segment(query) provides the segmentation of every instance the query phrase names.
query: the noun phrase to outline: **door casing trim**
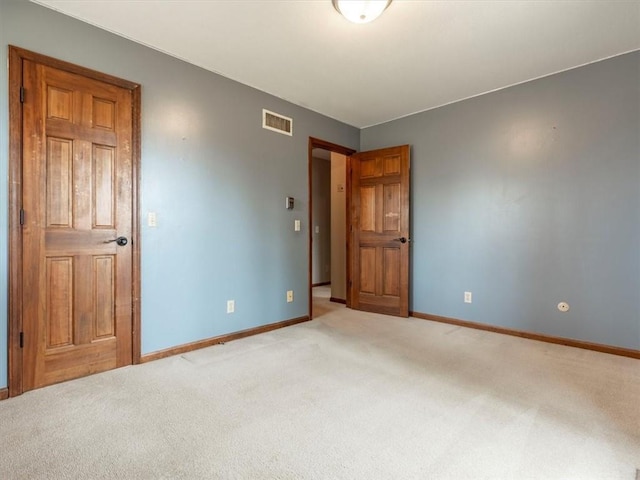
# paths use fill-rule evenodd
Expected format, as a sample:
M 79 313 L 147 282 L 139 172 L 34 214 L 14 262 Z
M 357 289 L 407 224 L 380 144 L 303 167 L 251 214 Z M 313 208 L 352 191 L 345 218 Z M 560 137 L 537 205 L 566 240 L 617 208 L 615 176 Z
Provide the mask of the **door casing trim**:
M 312 243 L 313 239 L 312 218 L 313 206 L 312 175 L 312 169 L 313 149 L 317 148 L 341 154 L 346 156 L 346 189 L 347 193 L 346 198 L 346 269 L 346 306 L 351 307 L 350 297 L 351 259 L 350 255 L 351 239 L 351 234 L 350 230 L 351 222 L 350 201 L 351 193 L 350 156 L 356 152 L 356 150 L 319 139 L 313 137 L 309 137 L 308 148 L 308 192 L 309 196 L 308 203 L 308 300 L 308 306 L 309 318 L 313 320 L 312 272 L 313 258 Z
M 139 197 L 141 145 L 141 86 L 136 83 L 27 50 L 9 45 L 9 200 L 9 241 L 8 330 L 8 384 L 9 396 L 13 397 L 23 393 L 22 376 L 22 350 L 20 346 L 20 333 L 23 327 L 22 316 L 22 231 L 20 223 L 20 212 L 22 205 L 22 109 L 20 97 L 20 91 L 22 84 L 22 61 L 28 60 L 114 85 L 129 90 L 132 96 L 132 242 L 132 364 L 140 364 L 141 348 L 140 288 L 141 282 L 139 220 L 140 216 Z

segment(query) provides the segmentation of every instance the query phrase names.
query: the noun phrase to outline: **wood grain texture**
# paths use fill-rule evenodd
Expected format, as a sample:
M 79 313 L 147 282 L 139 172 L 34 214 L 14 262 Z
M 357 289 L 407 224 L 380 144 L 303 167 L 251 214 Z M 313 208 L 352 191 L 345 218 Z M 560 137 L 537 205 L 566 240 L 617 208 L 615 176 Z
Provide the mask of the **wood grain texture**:
M 93 99 L 93 107 L 92 111 L 93 115 L 92 123 L 95 128 L 101 128 L 112 131 L 115 130 L 115 117 L 116 107 L 114 102 L 108 99 L 103 99 L 95 97 Z
M 140 363 L 144 363 L 172 356 L 189 352 L 195 350 L 259 334 L 301 323 L 311 320 L 309 316 L 303 316 L 292 319 L 231 333 L 193 342 L 151 353 L 141 356 Z
M 105 228 L 115 228 L 115 212 L 114 191 L 116 184 L 115 172 L 116 166 L 116 155 L 115 148 L 108 146 L 94 144 L 92 147 L 93 173 L 92 178 L 93 182 L 91 211 L 93 212 L 92 227 Z
M 44 253 L 44 245 L 52 246 L 47 257 L 83 254 L 90 250 L 80 239 L 72 240 L 69 231 L 75 228 L 85 229 L 97 223 L 105 230 L 97 236 L 113 237 L 119 225 L 112 220 L 115 203 L 105 198 L 123 191 L 129 214 L 127 236 L 130 240 L 130 262 L 122 261 L 130 281 L 118 282 L 120 293 L 126 292 L 132 300 L 118 303 L 116 318 L 128 318 L 126 326 L 121 323 L 118 348 L 124 348 L 126 353 L 117 355 L 116 362 L 106 358 L 105 331 L 114 330 L 101 319 L 99 323 L 90 322 L 90 328 L 74 327 L 74 339 L 97 339 L 102 343 L 99 354 L 80 354 L 93 366 L 76 368 L 78 376 L 131 363 L 134 358 L 139 358 L 140 324 L 140 267 L 138 222 L 139 214 L 138 194 L 140 150 L 140 85 L 22 49 L 9 46 L 10 131 L 9 186 L 9 235 L 10 239 L 9 270 L 9 395 L 18 395 L 25 390 L 24 380 L 35 381 L 35 375 L 25 373 L 32 365 L 26 364 L 19 346 L 20 332 L 25 331 L 23 303 L 44 289 L 46 282 L 61 283 L 53 279 L 29 283 L 31 293 L 25 291 L 24 282 L 33 277 L 37 268 L 23 267 L 25 245 Z M 45 130 L 48 138 L 72 139 L 76 136 L 89 136 L 89 141 L 78 141 L 73 150 L 73 166 L 69 164 L 69 149 L 59 148 L 59 154 L 50 159 L 53 174 L 47 186 L 41 185 L 46 168 L 35 166 L 25 168 L 22 151 L 41 153 Z M 90 287 L 94 281 L 91 264 L 76 258 L 73 276 L 80 271 L 91 276 L 86 288 L 80 288 L 85 282 L 74 282 L 73 294 L 75 298 L 74 316 L 93 318 L 97 312 L 92 302 L 97 299 L 102 302 L 98 309 L 104 313 L 115 308 L 107 300 L 95 294 Z M 37 192 L 51 192 L 50 209 L 36 207 L 32 211 L 26 208 L 26 227 L 42 218 L 51 219 L 46 224 L 53 227 L 41 238 L 21 227 L 19 219 L 23 202 L 34 190 L 25 193 L 24 181 L 34 174 L 38 175 Z M 70 185 L 85 184 L 97 168 L 102 168 L 97 184 L 92 184 L 89 190 L 100 194 L 92 209 L 78 200 L 88 196 Z M 63 316 L 52 324 L 49 340 L 60 350 L 69 332 L 63 328 Z M 39 106 L 26 113 L 20 101 L 20 88 L 25 85 L 25 103 L 33 102 L 38 94 L 37 86 L 44 86 L 46 94 Z M 92 145 L 112 152 L 102 158 L 98 166 L 88 167 L 85 160 L 94 157 Z M 22 129 L 35 125 L 31 148 L 23 148 Z M 93 244 L 100 246 L 94 254 L 103 255 L 113 254 L 114 247 L 101 245 L 104 239 L 93 238 Z M 89 89 L 73 89 L 77 76 L 96 80 Z M 124 176 L 116 174 L 113 164 L 113 148 L 126 167 Z M 131 132 L 126 141 L 119 141 L 116 129 L 123 126 Z M 41 335 L 25 335 L 25 349 L 29 348 L 29 341 Z M 91 218 L 97 205 L 101 209 L 95 218 Z M 118 103 L 131 105 L 124 109 L 115 107 Z M 52 382 L 63 380 L 53 375 Z M 48 81 L 39 81 L 45 75 Z M 51 365 L 61 362 L 52 360 Z
M 346 167 L 347 171 L 347 192 L 350 192 L 350 155 L 354 154 L 356 151 L 350 148 L 346 147 L 313 137 L 309 137 L 308 146 L 308 213 L 309 225 L 313 225 L 313 201 L 312 170 L 313 149 L 322 149 L 344 155 L 347 157 Z M 313 233 L 311 228 L 309 228 L 308 237 L 308 314 L 310 319 L 313 318 L 313 299 L 312 290 L 313 286 L 312 273 L 312 264 L 313 266 L 312 251 Z M 346 246 L 346 258 L 349 259 L 351 245 L 350 244 L 350 235 L 347 232 Z M 347 285 L 348 287 L 351 276 L 351 267 L 347 259 L 346 278 Z M 350 231 L 351 220 L 350 215 L 346 214 L 346 232 Z M 350 204 L 350 195 L 346 194 L 346 212 L 349 212 Z M 349 288 L 347 287 L 347 305 L 349 305 Z
M 22 393 L 22 351 L 20 347 L 20 333 L 22 329 L 22 234 L 20 222 L 20 212 L 22 205 L 22 186 L 21 182 L 22 174 L 22 128 L 23 118 L 20 97 L 20 87 L 23 83 L 22 74 L 22 58 L 18 49 L 9 46 L 9 187 L 9 194 L 8 198 L 9 206 L 9 245 L 8 266 L 9 270 L 8 315 L 8 393 L 12 396 Z
M 47 339 L 46 351 L 52 350 L 58 347 L 64 347 L 73 344 L 73 307 L 74 303 L 73 274 L 74 266 L 73 257 L 48 257 L 46 261 L 46 304 L 47 326 L 45 330 Z
M 9 396 L 9 392 L 8 388 L 0 388 L 0 401 L 2 400 L 6 400 Z
M 132 231 L 131 235 L 132 275 L 132 331 L 131 335 L 132 351 L 132 364 L 139 364 L 141 356 L 141 258 L 139 224 L 140 226 L 140 204 L 139 187 L 141 180 L 141 171 L 140 167 L 141 151 L 141 85 L 134 84 L 130 87 L 132 108 L 132 142 L 131 146 L 132 180 L 131 192 L 132 198 Z
M 375 295 L 377 290 L 376 285 L 376 247 L 361 246 L 360 251 L 355 270 L 360 272 L 359 279 L 359 291 L 360 295 L 367 293 L 370 294 Z
M 360 231 L 375 232 L 376 230 L 376 187 L 369 185 L 360 188 Z
M 94 321 L 93 336 L 92 341 L 107 337 L 115 336 L 116 332 L 114 319 L 116 298 L 115 291 L 115 255 L 107 256 L 94 256 L 92 273 L 93 275 L 93 298 L 91 303 L 94 309 L 93 316 Z
M 24 249 L 23 270 L 31 273 L 23 286 L 33 294 L 23 296 L 25 315 L 24 333 L 27 340 L 23 354 L 28 361 L 24 375 L 32 381 L 24 383 L 24 389 L 35 388 L 131 362 L 118 362 L 119 357 L 129 358 L 130 342 L 119 342 L 119 337 L 130 338 L 131 312 L 117 312 L 94 302 L 102 297 L 94 294 L 96 287 L 105 291 L 111 304 L 131 305 L 129 249 L 106 246 L 118 257 L 116 275 L 109 275 L 109 285 L 96 283 L 94 259 L 103 252 L 106 245 L 95 238 L 96 218 L 104 209 L 113 235 L 130 236 L 131 221 L 129 144 L 131 140 L 130 122 L 131 108 L 127 91 L 83 76 L 62 71 L 31 61 L 24 61 L 25 90 L 31 93 L 31 99 L 23 104 L 26 121 L 23 125 L 23 204 L 26 212 L 36 212 L 23 227 Z M 100 145 L 103 132 L 94 135 L 93 99 L 98 96 L 110 96 L 118 116 L 118 128 L 115 132 L 116 147 Z M 69 120 L 64 120 L 47 99 L 48 92 L 65 90 L 73 100 Z M 94 343 L 97 338 L 104 339 L 95 327 L 106 323 L 112 334 L 109 342 Z M 56 116 L 56 135 L 62 134 L 64 142 L 50 136 L 50 116 Z M 119 314 L 127 320 L 117 332 L 112 325 Z M 95 319 L 96 313 L 111 313 L 111 319 Z M 113 299 L 114 285 L 125 287 Z M 46 194 L 39 190 L 42 182 L 46 184 Z M 47 268 L 43 273 L 40 265 L 44 258 Z M 46 113 L 40 109 L 43 104 L 50 106 Z M 53 220 L 44 222 L 40 212 L 46 212 L 46 219 Z M 44 334 L 48 341 L 43 345 L 39 343 Z M 117 203 L 117 215 L 111 213 Z M 42 290 L 42 275 L 46 286 Z M 108 178 L 102 180 L 106 169 Z
M 11 45 L 8 47 L 18 59 L 30 60 L 39 63 L 45 64 L 56 69 L 62 70 L 66 72 L 73 73 L 97 80 L 112 85 L 131 90 L 139 89 L 140 85 L 136 83 L 77 65 L 68 62 L 44 55 Z
M 400 234 L 401 230 L 400 219 L 401 207 L 400 203 L 401 193 L 401 185 L 399 184 L 388 184 L 382 186 L 383 208 L 383 225 L 382 230 L 385 232 L 391 232 Z
M 410 149 L 408 145 L 358 153 L 351 156 L 350 212 L 352 252 L 348 260 L 352 270 L 351 284 L 348 288 L 348 304 L 357 309 L 406 317 L 408 313 L 409 281 L 409 243 L 397 241 L 403 237 L 409 239 L 410 198 Z
M 401 260 L 401 252 L 399 247 L 386 247 L 382 249 L 383 259 L 383 274 L 382 295 L 386 296 L 399 297 L 401 293 L 401 282 L 400 273 L 402 269 L 400 264 Z
M 73 91 L 53 86 L 48 86 L 47 101 L 47 118 L 61 119 L 69 122 L 73 122 Z
M 346 300 L 345 298 L 347 308 L 352 308 L 351 283 L 352 285 L 353 268 L 352 261 L 350 260 L 353 253 L 352 237 L 351 233 L 352 229 L 352 219 L 351 212 L 353 200 L 351 195 L 352 189 L 352 158 L 351 155 L 346 157 L 346 207 L 345 211 L 346 225 L 346 245 L 345 249 L 346 269 Z
M 629 349 L 613 346 L 554 336 L 529 332 L 501 327 L 448 317 L 418 312 L 410 312 L 410 315 L 416 318 L 481 330 L 529 339 L 549 343 L 562 345 L 596 351 L 621 356 L 640 359 L 640 350 Z
M 72 164 L 73 143 L 70 139 L 57 138 L 49 136 L 47 140 L 46 157 L 47 155 L 46 171 L 45 175 L 47 182 L 46 223 L 47 227 L 71 227 L 73 222 L 73 205 L 72 201 L 73 193 Z

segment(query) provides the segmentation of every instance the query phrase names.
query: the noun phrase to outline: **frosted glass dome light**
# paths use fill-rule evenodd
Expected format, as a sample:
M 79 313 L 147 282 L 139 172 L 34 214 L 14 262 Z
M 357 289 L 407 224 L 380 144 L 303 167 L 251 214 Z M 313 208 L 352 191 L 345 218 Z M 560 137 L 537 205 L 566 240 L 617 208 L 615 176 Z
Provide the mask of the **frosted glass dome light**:
M 370 22 L 379 17 L 390 4 L 392 0 L 332 0 L 335 9 L 351 22 L 360 24 Z

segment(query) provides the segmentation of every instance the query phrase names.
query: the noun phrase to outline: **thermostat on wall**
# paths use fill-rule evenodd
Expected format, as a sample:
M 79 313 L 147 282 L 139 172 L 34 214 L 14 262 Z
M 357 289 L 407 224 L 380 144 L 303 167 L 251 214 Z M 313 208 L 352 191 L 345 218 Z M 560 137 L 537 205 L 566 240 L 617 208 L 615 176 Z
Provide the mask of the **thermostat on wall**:
M 294 197 L 286 197 L 286 209 L 291 210 L 294 208 Z

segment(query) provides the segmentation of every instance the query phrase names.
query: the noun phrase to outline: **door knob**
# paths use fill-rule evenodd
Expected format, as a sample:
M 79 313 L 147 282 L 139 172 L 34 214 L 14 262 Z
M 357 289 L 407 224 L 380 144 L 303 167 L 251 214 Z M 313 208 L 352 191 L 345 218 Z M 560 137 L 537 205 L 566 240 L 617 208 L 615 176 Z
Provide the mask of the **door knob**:
M 123 246 L 127 245 L 128 241 L 127 237 L 121 236 L 114 239 L 104 241 L 104 243 L 109 243 L 116 242 L 118 246 Z
M 404 244 L 405 243 L 407 243 L 407 238 L 403 237 L 398 237 L 400 238 L 396 238 L 392 240 L 397 241 Z

